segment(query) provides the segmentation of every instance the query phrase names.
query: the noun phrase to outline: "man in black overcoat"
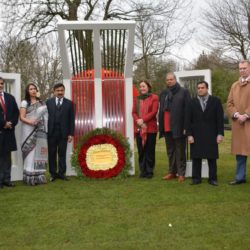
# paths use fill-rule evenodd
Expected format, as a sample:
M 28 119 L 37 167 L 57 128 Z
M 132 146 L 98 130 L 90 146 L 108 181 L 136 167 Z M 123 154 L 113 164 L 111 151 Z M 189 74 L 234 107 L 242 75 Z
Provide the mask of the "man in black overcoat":
M 178 182 L 182 182 L 185 180 L 186 162 L 186 156 L 185 152 L 186 148 L 186 138 L 184 126 L 186 117 L 186 112 L 187 106 L 190 100 L 190 95 L 188 90 L 180 86 L 181 85 L 177 82 L 175 74 L 173 72 L 169 72 L 166 76 L 166 87 L 161 93 L 159 99 L 160 104 L 159 115 L 159 138 L 164 137 L 166 145 L 167 153 L 169 161 L 169 170 L 167 175 L 162 178 L 166 180 L 176 179 L 178 174 Z
M 65 86 L 61 83 L 56 83 L 53 88 L 54 97 L 47 100 L 46 105 L 47 103 L 48 112 L 49 116 L 48 121 L 48 145 L 49 165 L 49 169 L 51 177 L 50 181 L 54 181 L 58 178 L 64 180 L 69 180 L 65 175 L 66 171 L 66 157 L 67 143 L 72 142 L 74 134 L 75 115 L 73 102 L 70 100 L 64 97 L 65 91 Z
M 218 144 L 222 142 L 224 134 L 224 114 L 221 102 L 219 98 L 212 96 L 208 94 L 208 82 L 202 81 L 197 83 L 197 97 L 193 98 L 190 102 L 188 106 L 187 117 L 186 132 L 188 137 L 188 142 L 190 145 L 190 151 L 192 162 L 192 184 L 201 184 L 201 175 L 202 159 L 207 159 L 209 168 L 209 178 L 208 180 L 209 184 L 216 186 L 218 185 L 217 180 L 217 165 L 216 160 L 219 156 L 218 149 Z
M 19 110 L 15 98 L 11 95 L 5 92 L 4 91 L 4 79 L 0 76 L 0 190 L 5 186 L 14 187 L 14 185 L 11 181 L 11 152 L 17 150 L 17 147 L 15 135 L 15 126 L 17 125 L 19 116 Z

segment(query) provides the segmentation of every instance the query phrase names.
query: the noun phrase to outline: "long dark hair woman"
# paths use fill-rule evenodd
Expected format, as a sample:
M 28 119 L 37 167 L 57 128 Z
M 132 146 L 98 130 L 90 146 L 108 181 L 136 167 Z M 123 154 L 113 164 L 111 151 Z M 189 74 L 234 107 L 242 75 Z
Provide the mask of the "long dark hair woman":
M 144 80 L 139 83 L 139 89 L 140 95 L 135 98 L 134 100 L 132 113 L 135 125 L 135 130 L 137 147 L 138 149 L 139 158 L 140 178 L 153 178 L 153 172 L 155 165 L 155 151 L 157 131 L 157 120 L 156 116 L 157 116 L 159 102 L 158 100 L 158 96 L 151 92 L 152 86 L 147 80 Z
M 22 122 L 22 143 L 21 147 L 23 159 L 23 165 L 24 169 L 23 174 L 23 179 L 26 184 L 30 185 L 34 185 L 46 183 L 46 179 L 45 174 L 47 162 L 47 121 L 48 114 L 46 104 L 39 99 L 38 94 L 38 87 L 33 83 L 31 83 L 26 86 L 25 93 L 25 99 L 21 102 L 20 113 L 20 119 Z

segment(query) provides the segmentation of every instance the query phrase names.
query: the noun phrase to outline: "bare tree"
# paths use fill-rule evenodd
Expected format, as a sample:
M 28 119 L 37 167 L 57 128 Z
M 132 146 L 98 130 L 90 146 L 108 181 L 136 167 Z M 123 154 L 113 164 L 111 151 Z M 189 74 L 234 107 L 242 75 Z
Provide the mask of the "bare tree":
M 242 58 L 246 60 L 249 56 L 250 42 L 250 0 L 215 0 L 208 6 L 211 8 L 204 10 L 204 16 L 206 21 L 206 25 L 209 29 L 211 35 L 211 39 L 209 41 L 210 46 L 217 48 L 222 48 L 225 55 L 229 55 L 236 59 Z
M 22 95 L 24 95 L 24 88 L 29 82 L 33 82 L 38 85 L 41 95 L 41 97 L 44 101 L 50 94 L 51 88 L 56 81 L 62 79 L 61 65 L 58 53 L 56 50 L 52 50 L 44 45 L 36 44 L 38 43 L 33 44 L 29 41 L 21 41 L 17 38 L 9 37 L 10 38 L 0 41 L 0 70 L 4 72 L 15 72 L 21 74 L 21 83 Z
M 56 25 L 59 20 L 105 20 L 109 19 L 130 20 L 138 20 L 137 35 L 137 47 L 141 50 L 137 53 L 140 54 L 135 61 L 145 59 L 149 56 L 161 55 L 166 52 L 166 48 L 168 48 L 177 42 L 186 41 L 190 34 L 189 30 L 183 31 L 183 27 L 187 28 L 187 20 L 190 14 L 190 3 L 192 0 L 187 1 L 183 0 L 149 0 L 145 1 L 127 0 L 61 0 L 6 0 L 0 0 L 0 3 L 2 3 L 4 20 L 7 25 L 7 30 L 12 30 L 15 34 L 19 33 L 21 37 L 38 39 L 56 30 Z M 176 26 L 174 32 L 170 32 L 172 26 Z M 182 25 L 175 25 L 181 19 Z M 185 8 L 185 15 L 182 14 Z
M 144 5 L 138 5 L 137 15 L 136 40 L 135 44 L 137 49 L 139 48 L 140 52 L 135 58 L 134 63 L 142 60 L 144 61 L 145 77 L 149 79 L 150 78 L 149 65 L 149 60 L 151 57 L 160 56 L 169 52 L 170 48 L 178 44 L 183 44 L 191 38 L 193 31 L 191 28 L 189 29 L 187 24 L 190 19 L 191 11 L 191 1 L 172 1 L 166 0 L 154 5 L 152 1 L 150 4 L 151 8 L 157 9 L 157 14 L 153 15 L 150 13 L 148 13 L 148 9 L 144 10 Z M 180 15 L 184 9 L 186 11 L 186 15 Z

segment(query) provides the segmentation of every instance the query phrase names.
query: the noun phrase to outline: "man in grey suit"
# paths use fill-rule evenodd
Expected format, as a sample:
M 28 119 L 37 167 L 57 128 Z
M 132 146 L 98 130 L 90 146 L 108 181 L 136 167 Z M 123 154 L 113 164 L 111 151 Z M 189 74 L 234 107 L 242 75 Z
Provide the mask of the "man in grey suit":
M 75 119 L 74 106 L 72 101 L 64 97 L 65 91 L 65 86 L 61 83 L 56 83 L 53 88 L 54 93 L 54 97 L 46 101 L 49 116 L 48 121 L 48 143 L 49 165 L 49 169 L 51 177 L 51 181 L 54 181 L 58 178 L 64 180 L 69 180 L 65 175 L 66 171 L 66 157 L 67 143 L 72 142 L 74 133 L 74 127 Z M 58 164 L 56 163 L 58 158 Z
M 17 150 L 16 140 L 15 135 L 15 127 L 18 123 L 19 111 L 15 98 L 9 94 L 4 92 L 4 79 L 0 76 L 0 190 L 5 186 L 10 187 L 14 187 L 14 185 L 11 181 L 11 152 Z

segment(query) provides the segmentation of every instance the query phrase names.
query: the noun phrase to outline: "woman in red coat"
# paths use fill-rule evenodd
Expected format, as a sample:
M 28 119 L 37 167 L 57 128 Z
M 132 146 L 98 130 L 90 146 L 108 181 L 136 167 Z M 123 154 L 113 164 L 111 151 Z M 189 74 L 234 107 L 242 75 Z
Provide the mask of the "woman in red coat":
M 152 86 L 148 81 L 144 80 L 140 82 L 139 87 L 140 95 L 135 98 L 134 101 L 133 109 L 132 113 L 135 124 L 136 134 L 136 139 L 139 157 L 140 177 L 149 178 L 153 178 L 153 171 L 155 164 L 155 150 L 157 130 L 157 120 L 156 116 L 158 111 L 158 103 L 159 103 L 157 95 L 151 93 Z

